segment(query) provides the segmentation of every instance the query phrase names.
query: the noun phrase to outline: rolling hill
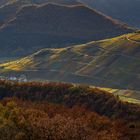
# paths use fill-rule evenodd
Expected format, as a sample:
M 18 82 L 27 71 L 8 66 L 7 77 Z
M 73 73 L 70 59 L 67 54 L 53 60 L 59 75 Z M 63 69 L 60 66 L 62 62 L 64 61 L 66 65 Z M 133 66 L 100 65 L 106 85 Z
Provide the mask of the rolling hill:
M 101 14 L 96 11 L 82 5 L 73 6 L 69 5 L 70 6 L 51 4 L 48 4 L 40 6 L 34 5 L 26 6 L 22 8 L 13 16 L 1 26 L 0 31 L 0 39 L 1 45 L 0 50 L 0 56 L 2 57 L 17 56 L 21 56 L 26 55 L 40 49 L 45 48 L 55 48 L 67 46 L 70 44 L 79 44 L 88 42 L 92 40 L 98 40 L 102 39 L 116 36 L 125 33 L 132 32 L 133 29 Z
M 15 75 L 26 74 L 29 79 L 37 80 L 41 79 L 42 80 L 51 80 L 68 82 L 88 84 L 103 87 L 123 89 L 127 90 L 128 89 L 136 90 L 140 90 L 139 84 L 140 82 L 140 57 L 139 59 L 140 53 L 140 33 L 138 32 L 136 33 L 132 33 L 109 39 L 99 41 L 95 41 L 85 44 L 81 45 L 71 46 L 67 48 L 55 49 L 43 49 L 33 54 L 23 58 L 17 60 L 2 64 L 0 64 L 1 74 L 10 75 Z
M 107 15 L 112 17 L 113 18 L 120 20 L 130 25 L 135 27 L 140 28 L 140 20 L 139 16 L 140 10 L 140 1 L 138 0 L 78 0 L 82 2 L 83 2 L 89 6 L 98 10 Z

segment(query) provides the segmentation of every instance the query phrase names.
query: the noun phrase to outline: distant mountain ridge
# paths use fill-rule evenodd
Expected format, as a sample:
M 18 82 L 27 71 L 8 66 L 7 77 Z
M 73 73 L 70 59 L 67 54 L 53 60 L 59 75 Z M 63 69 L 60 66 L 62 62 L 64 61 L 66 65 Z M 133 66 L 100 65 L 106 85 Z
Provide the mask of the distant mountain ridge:
M 34 5 L 39 5 L 49 3 L 59 4 L 68 5 L 81 5 L 83 4 L 74 0 L 33 0 L 35 1 L 31 0 L 8 0 L 10 1 L 6 0 L 8 1 L 5 0 L 5 3 L 3 0 L 3 4 L 1 1 L 0 6 L 0 25 L 4 24 L 4 23 L 12 17 L 15 16 L 19 9 L 20 9 L 25 6 Z
M 107 15 L 113 17 L 111 18 L 117 19 L 123 22 L 135 27 L 140 28 L 140 24 L 139 26 L 140 21 L 138 17 L 139 17 L 140 9 L 140 1 L 138 0 L 122 0 L 124 1 L 116 0 L 118 1 L 114 0 L 1 0 L 0 5 L 0 7 L 6 5 L 13 3 L 36 4 L 43 4 L 49 2 L 49 3 L 64 4 L 71 4 L 75 5 L 76 4 L 83 3 Z
M 113 18 L 117 19 L 130 25 L 130 26 L 134 26 L 135 27 L 140 28 L 140 20 L 139 16 L 140 10 L 140 0 L 77 0 L 84 3 L 91 7 L 96 9 L 107 15 L 112 17 Z
M 35 51 L 39 49 L 46 48 L 51 48 L 51 47 L 55 48 L 67 46 L 71 44 L 79 44 L 88 42 L 94 40 L 98 40 L 106 38 L 112 37 L 133 31 L 133 29 L 110 18 L 106 17 L 94 10 L 88 8 L 83 5 L 71 6 L 72 5 L 67 6 L 54 4 L 45 4 L 47 5 L 38 6 L 34 5 L 26 6 L 21 9 L 11 18 L 1 26 L 0 33 L 1 50 L 2 52 L 1 56 L 17 56 L 26 55 Z

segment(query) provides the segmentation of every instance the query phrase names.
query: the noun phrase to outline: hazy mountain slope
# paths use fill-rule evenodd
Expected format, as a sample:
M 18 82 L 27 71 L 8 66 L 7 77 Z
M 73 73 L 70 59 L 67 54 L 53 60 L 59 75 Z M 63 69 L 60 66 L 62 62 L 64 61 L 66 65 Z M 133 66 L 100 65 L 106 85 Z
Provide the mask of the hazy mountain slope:
M 89 6 L 94 8 L 112 17 L 116 19 L 118 19 L 132 26 L 134 26 L 138 28 L 140 28 L 140 20 L 139 16 L 140 10 L 140 0 L 78 0 L 85 3 L 89 5 Z
M 35 1 L 30 0 L 26 1 L 28 0 L 15 0 L 11 1 L 5 1 L 5 3 L 3 2 L 4 3 L 0 3 L 0 25 L 4 24 L 5 23 L 9 20 L 15 16 L 19 9 L 20 9 L 24 6 L 26 6 L 34 4 L 41 5 L 39 4 L 52 3 L 58 4 L 69 5 L 79 5 L 82 3 L 77 2 L 74 0 L 33 0 Z
M 2 74 L 10 73 L 17 74 L 25 73 L 29 78 L 34 79 L 43 79 L 63 81 L 69 82 L 84 83 L 91 84 L 102 87 L 106 87 L 126 89 L 131 89 L 140 90 L 139 84 L 140 82 L 140 57 L 139 59 L 140 53 L 140 33 L 131 33 L 133 34 L 128 34 L 118 37 L 101 41 L 97 41 L 86 44 L 76 46 L 72 46 L 68 48 L 56 49 L 44 49 L 34 54 L 19 60 L 8 63 L 2 64 L 0 65 Z
M 84 6 L 66 6 L 51 4 L 40 6 L 31 6 L 23 7 L 17 14 L 13 19 L 6 23 L 1 27 L 0 33 L 1 51 L 0 56 L 19 56 L 27 54 L 39 49 L 47 47 L 62 47 L 66 46 L 70 44 L 84 43 L 93 40 L 99 40 L 105 38 L 116 36 L 133 30 L 115 21 L 100 14 L 99 13 Z

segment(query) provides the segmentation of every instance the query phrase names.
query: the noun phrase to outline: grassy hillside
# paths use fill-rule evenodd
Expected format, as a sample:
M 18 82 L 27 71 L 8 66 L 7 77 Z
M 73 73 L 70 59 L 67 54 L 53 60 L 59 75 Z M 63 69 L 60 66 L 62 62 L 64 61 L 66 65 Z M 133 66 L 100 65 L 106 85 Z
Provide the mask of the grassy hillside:
M 99 13 L 82 5 L 74 6 L 68 6 L 52 4 L 41 5 L 43 6 L 32 5 L 24 7 L 18 11 L 15 15 L 3 24 L 0 29 L 0 39 L 1 45 L 0 49 L 2 53 L 1 52 L 1 57 L 17 56 L 26 55 L 33 52 L 33 51 L 38 50 L 44 48 L 58 48 L 66 46 L 70 44 L 79 44 L 87 42 L 93 40 L 98 40 L 119 35 L 127 32 L 131 32 L 133 29 L 129 28 L 129 27 L 119 23 L 118 22 Z
M 119 89 L 105 88 L 101 87 L 99 88 L 105 91 L 109 92 L 115 95 L 115 96 L 119 96 L 120 99 L 124 101 L 126 101 L 132 103 L 140 104 L 140 91 L 132 90 L 126 89 L 128 90 Z
M 140 90 L 139 86 L 140 78 L 140 58 L 139 60 L 140 52 L 140 34 L 138 31 L 137 33 L 125 34 L 125 35 L 114 38 L 99 41 L 95 41 L 85 44 L 81 45 L 71 46 L 67 48 L 55 49 L 44 49 L 37 52 L 31 55 L 17 60 L 2 64 L 0 64 L 1 74 L 12 75 L 26 74 L 29 79 L 42 80 L 55 80 L 68 82 L 83 83 L 103 87 L 115 88 L 120 89 L 125 89 Z

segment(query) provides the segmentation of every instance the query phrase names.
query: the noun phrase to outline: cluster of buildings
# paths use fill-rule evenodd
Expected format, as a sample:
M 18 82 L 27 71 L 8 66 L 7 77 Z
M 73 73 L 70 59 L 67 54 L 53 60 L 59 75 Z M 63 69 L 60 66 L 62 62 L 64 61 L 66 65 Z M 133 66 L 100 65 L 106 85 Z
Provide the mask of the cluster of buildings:
M 0 80 L 5 80 L 19 82 L 27 82 L 28 81 L 26 75 L 20 75 L 19 77 L 13 76 L 5 77 L 7 76 L 0 76 Z

